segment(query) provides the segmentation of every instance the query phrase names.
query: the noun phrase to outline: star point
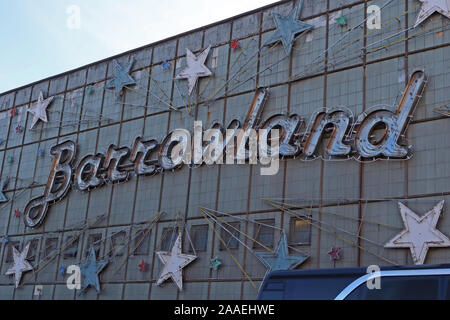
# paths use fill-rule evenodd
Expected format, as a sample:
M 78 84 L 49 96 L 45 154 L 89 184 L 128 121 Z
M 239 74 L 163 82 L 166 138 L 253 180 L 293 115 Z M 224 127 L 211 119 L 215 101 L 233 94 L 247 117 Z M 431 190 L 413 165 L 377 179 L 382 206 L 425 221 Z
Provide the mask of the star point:
M 450 0 L 420 0 L 418 1 L 422 2 L 422 6 L 418 16 L 415 24 L 414 27 L 416 27 L 426 20 L 428 18 L 433 14 L 437 12 L 447 17 L 448 18 L 450 18 Z
M 178 74 L 175 79 L 187 79 L 188 81 L 189 94 L 190 96 L 197 82 L 200 77 L 207 77 L 212 75 L 212 72 L 206 67 L 205 63 L 211 49 L 211 45 L 203 51 L 200 55 L 196 56 L 187 48 L 186 51 L 187 67 Z
M 423 265 L 429 248 L 432 247 L 450 247 L 450 239 L 439 231 L 437 230 L 436 226 L 442 211 L 444 203 L 444 200 L 440 202 L 432 209 L 422 216 L 420 217 L 405 205 L 399 202 L 399 205 L 401 216 L 406 229 L 396 236 L 387 243 L 385 245 L 386 248 L 409 248 L 414 262 L 417 265 Z
M 261 253 L 257 252 L 256 255 L 261 262 L 267 267 L 269 272 L 273 271 L 290 270 L 294 269 L 305 261 L 307 260 L 308 256 L 298 255 L 293 255 L 289 254 L 286 236 L 283 234 L 277 248 L 274 253 Z
M 33 268 L 30 263 L 26 260 L 30 246 L 30 243 L 28 243 L 25 248 L 22 252 L 20 252 L 13 246 L 12 245 L 13 253 L 13 261 L 14 259 L 13 266 L 9 269 L 7 270 L 6 275 L 11 275 L 13 274 L 15 278 L 15 287 L 18 288 L 22 277 L 22 273 L 33 270 Z
M 114 89 L 117 101 L 121 99 L 121 94 L 124 87 L 131 85 L 135 85 L 136 81 L 131 77 L 130 73 L 133 66 L 135 62 L 134 57 L 125 68 L 116 61 L 118 60 L 113 60 L 113 71 L 114 75 L 113 79 L 108 82 L 106 86 L 107 89 Z
M 195 260 L 198 256 L 183 254 L 182 251 L 181 233 L 180 233 L 173 246 L 170 252 L 163 252 L 161 251 L 157 252 L 158 257 L 164 265 L 163 269 L 161 273 L 157 282 L 157 285 L 160 285 L 171 277 L 181 291 L 183 290 L 182 273 L 182 269 Z
M 9 200 L 3 192 L 8 184 L 9 182 L 9 178 L 4 178 L 6 179 L 1 180 L 0 185 L 0 203 L 8 202 Z
M 32 114 L 33 116 L 32 124 L 31 125 L 30 130 L 34 128 L 34 127 L 40 119 L 41 120 L 46 123 L 48 122 L 46 109 L 48 108 L 52 101 L 53 101 L 54 97 L 52 97 L 45 99 L 43 97 L 43 93 L 44 92 L 40 91 L 38 99 L 38 101 L 29 108 L 28 107 L 28 112 Z
M 294 9 L 290 12 L 288 16 L 283 16 L 279 14 L 275 13 L 272 14 L 277 29 L 267 44 L 272 44 L 281 41 L 283 45 L 287 55 L 290 55 L 295 37 L 298 34 L 306 32 L 313 29 L 313 26 L 302 21 L 298 20 L 303 5 L 303 1 L 299 1 L 296 5 Z

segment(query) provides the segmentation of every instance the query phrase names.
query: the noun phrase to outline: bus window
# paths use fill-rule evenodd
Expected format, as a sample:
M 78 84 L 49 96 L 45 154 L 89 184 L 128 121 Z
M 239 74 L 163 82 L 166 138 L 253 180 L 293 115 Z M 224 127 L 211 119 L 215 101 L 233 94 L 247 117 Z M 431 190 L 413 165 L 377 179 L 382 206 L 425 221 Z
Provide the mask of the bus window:
M 362 284 L 347 296 L 346 300 L 437 300 L 439 297 L 439 277 L 429 276 L 405 276 L 401 277 L 381 277 L 381 289 L 368 289 L 368 288 L 366 283 Z
M 285 285 L 283 281 L 270 281 L 266 283 L 266 284 L 263 291 L 262 291 L 259 299 L 262 300 L 282 300 L 284 297 Z
M 354 280 L 354 276 L 331 276 L 333 275 L 324 277 L 320 276 L 314 277 L 301 277 L 289 279 L 287 282 L 286 287 L 285 299 L 290 300 L 332 300 L 347 286 Z

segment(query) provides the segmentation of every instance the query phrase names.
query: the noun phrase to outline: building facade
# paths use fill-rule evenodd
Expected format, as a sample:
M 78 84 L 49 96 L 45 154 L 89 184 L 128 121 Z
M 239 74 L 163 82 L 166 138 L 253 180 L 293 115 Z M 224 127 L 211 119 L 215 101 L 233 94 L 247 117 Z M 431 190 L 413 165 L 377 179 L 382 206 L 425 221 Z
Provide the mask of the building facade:
M 286 238 L 289 254 L 297 257 L 296 269 L 354 267 L 358 266 L 449 262 L 450 250 L 447 244 L 450 233 L 450 139 L 449 113 L 450 91 L 450 39 L 448 11 L 433 13 L 419 0 L 303 0 L 278 3 L 1 94 L 0 154 L 3 195 L 0 212 L 1 257 L 0 266 L 0 299 L 254 299 L 268 268 L 261 257 L 278 254 Z M 159 153 L 173 129 L 193 130 L 195 121 L 202 121 L 204 131 L 215 124 L 227 129 L 234 119 L 245 125 L 261 87 L 268 93 L 254 127 L 262 126 L 277 115 L 298 122 L 287 145 L 298 149 L 282 158 L 276 175 L 261 175 L 261 164 L 184 165 L 179 168 L 162 167 Z M 418 219 L 428 213 L 436 217 L 428 252 L 396 243 L 394 238 L 406 230 L 413 239 L 418 227 L 404 224 L 415 213 Z M 92 256 L 106 264 L 98 274 L 99 293 L 92 282 L 82 293 L 67 288 L 69 266 L 93 263 Z M 400 130 L 394 142 L 404 151 L 394 155 L 378 150 L 361 155 L 362 127 L 374 109 L 382 116 L 366 134 L 370 146 L 381 146 L 391 133 L 389 124 Z M 179 242 L 182 253 L 187 255 L 185 266 L 165 264 L 182 270 L 182 275 L 165 275 L 164 262 Z M 16 259 L 22 251 L 33 270 L 24 271 L 17 283 L 10 271 Z M 334 111 L 345 124 L 342 151 L 333 150 L 338 124 L 332 118 Z M 402 126 L 398 124 L 400 106 L 411 105 Z M 305 151 L 317 132 L 321 133 L 309 156 Z M 161 146 L 148 156 L 142 156 L 152 142 Z M 369 16 L 374 5 L 381 9 L 378 16 Z M 65 146 L 70 150 L 58 153 L 57 146 Z M 278 124 L 285 138 L 287 129 Z M 415 87 L 420 80 L 424 87 Z

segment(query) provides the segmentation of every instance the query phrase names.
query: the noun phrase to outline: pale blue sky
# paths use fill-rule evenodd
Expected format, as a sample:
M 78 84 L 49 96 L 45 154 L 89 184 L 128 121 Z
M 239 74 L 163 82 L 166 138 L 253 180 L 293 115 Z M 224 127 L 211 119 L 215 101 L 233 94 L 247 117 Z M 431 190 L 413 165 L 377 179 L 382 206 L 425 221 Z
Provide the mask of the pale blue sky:
M 0 93 L 29 83 L 79 67 L 92 62 L 172 36 L 211 23 L 275 2 L 275 0 L 114 0 L 0 0 L 0 37 L 2 46 L 0 50 Z M 67 24 L 70 17 L 66 10 L 72 5 L 80 7 L 81 29 L 70 29 Z

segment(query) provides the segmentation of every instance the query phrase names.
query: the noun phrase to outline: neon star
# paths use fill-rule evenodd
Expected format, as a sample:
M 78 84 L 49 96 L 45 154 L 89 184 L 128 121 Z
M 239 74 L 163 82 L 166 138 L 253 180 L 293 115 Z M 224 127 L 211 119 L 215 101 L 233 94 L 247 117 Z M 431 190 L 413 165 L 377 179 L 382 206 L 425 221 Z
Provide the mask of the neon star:
M 205 65 L 205 63 L 211 48 L 210 46 L 202 52 L 199 56 L 195 56 L 189 49 L 186 49 L 187 66 L 175 79 L 188 79 L 189 95 L 191 94 L 197 82 L 200 77 L 207 77 L 212 75 L 212 73 Z
M 433 208 L 424 215 L 420 217 L 410 209 L 400 202 L 399 205 L 401 216 L 405 225 L 406 229 L 389 241 L 385 246 L 387 248 L 409 248 L 414 262 L 417 265 L 423 265 L 429 248 L 432 247 L 450 247 L 450 239 L 435 228 L 442 211 L 444 203 L 444 199 Z
M 38 101 L 34 104 L 27 111 L 33 115 L 32 125 L 31 123 L 30 131 L 34 127 L 39 120 L 41 120 L 46 123 L 48 122 L 46 109 L 48 108 L 52 101 L 53 101 L 54 97 L 50 97 L 50 98 L 44 100 L 43 96 L 43 92 L 41 91 L 38 98 Z
M 414 27 L 416 27 L 419 25 L 429 17 L 436 12 L 441 14 L 447 17 L 448 18 L 450 18 L 450 0 L 418 0 L 423 3 Z
M 114 75 L 113 79 L 109 81 L 106 87 L 108 89 L 115 89 L 116 99 L 120 101 L 123 89 L 123 88 L 129 85 L 134 85 L 137 83 L 129 74 L 135 62 L 133 58 L 125 68 L 120 65 L 117 60 L 113 60 Z
M 268 271 L 290 270 L 294 269 L 305 261 L 307 260 L 308 256 L 298 255 L 290 255 L 289 252 L 286 237 L 283 233 L 277 248 L 274 253 L 256 253 L 257 258 L 269 269 Z
M 232 51 L 237 51 L 235 50 L 241 48 L 240 43 L 239 45 L 239 41 L 235 40 L 233 40 L 230 47 L 234 50 Z
M 165 281 L 170 278 L 174 281 L 180 290 L 180 292 L 183 288 L 182 275 L 182 269 L 185 267 L 197 258 L 197 256 L 184 254 L 182 252 L 181 233 L 180 233 L 174 244 L 173 249 L 169 252 L 157 252 L 158 257 L 164 265 L 163 269 L 161 273 L 157 282 L 157 285 L 161 285 Z
M 328 252 L 328 255 L 330 255 L 330 259 L 334 261 L 336 260 L 340 260 L 341 259 L 340 252 L 343 249 L 339 248 L 332 247 L 330 252 Z
M 139 268 L 140 272 L 146 272 L 148 265 L 143 259 L 140 265 L 139 263 Z
M 107 261 L 97 261 L 95 249 L 91 247 L 87 262 L 80 265 L 81 277 L 81 286 L 80 295 L 87 290 L 89 286 L 93 286 L 99 294 L 100 290 L 99 276 L 99 273 L 105 268 L 108 263 Z
M 279 14 L 273 13 L 272 15 L 276 25 L 277 29 L 272 37 L 267 44 L 272 44 L 281 41 L 283 45 L 287 55 L 290 55 L 295 37 L 298 34 L 306 32 L 313 29 L 313 26 L 297 19 L 300 15 L 303 3 L 304 1 L 300 0 L 295 7 L 288 16 L 283 16 Z
M 14 262 L 12 267 L 11 268 L 7 270 L 6 275 L 9 275 L 14 274 L 15 280 L 15 286 L 17 289 L 19 285 L 22 277 L 22 273 L 33 270 L 33 268 L 30 264 L 26 259 L 29 251 L 30 243 L 28 243 L 25 248 L 22 252 L 19 252 L 13 245 L 13 258 Z

